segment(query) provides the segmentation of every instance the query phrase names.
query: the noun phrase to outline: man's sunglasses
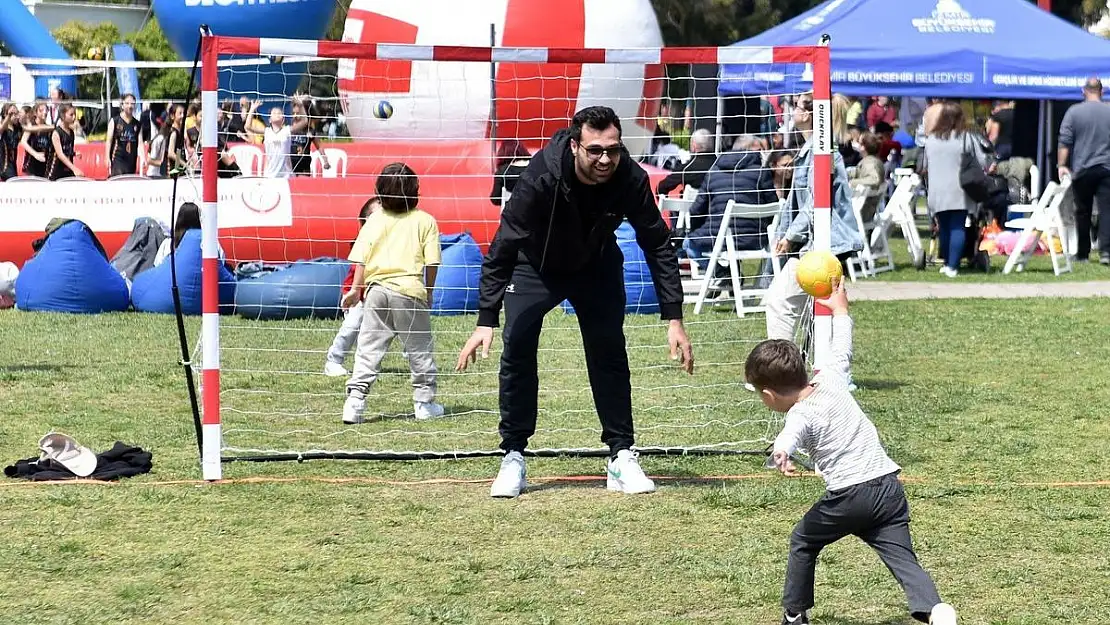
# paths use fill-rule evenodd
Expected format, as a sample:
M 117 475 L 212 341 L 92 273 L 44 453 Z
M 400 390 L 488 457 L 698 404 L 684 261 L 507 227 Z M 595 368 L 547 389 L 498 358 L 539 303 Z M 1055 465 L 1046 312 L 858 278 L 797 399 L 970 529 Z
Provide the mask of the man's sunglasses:
M 616 159 L 620 154 L 624 144 L 618 144 L 610 147 L 594 146 L 583 147 L 583 148 L 591 159 L 595 160 L 600 159 L 603 154 L 608 155 L 610 159 Z

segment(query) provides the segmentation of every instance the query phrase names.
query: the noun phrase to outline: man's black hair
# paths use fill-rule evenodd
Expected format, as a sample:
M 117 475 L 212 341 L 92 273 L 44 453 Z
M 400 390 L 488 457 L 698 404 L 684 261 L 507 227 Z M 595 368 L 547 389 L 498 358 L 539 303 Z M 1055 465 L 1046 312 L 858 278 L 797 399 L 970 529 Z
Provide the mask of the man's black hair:
M 622 132 L 621 123 L 619 118 L 612 108 L 604 106 L 592 106 L 580 110 L 573 116 L 571 128 L 571 137 L 577 142 L 581 141 L 582 128 L 585 124 L 598 131 L 602 131 L 615 126 L 618 132 Z

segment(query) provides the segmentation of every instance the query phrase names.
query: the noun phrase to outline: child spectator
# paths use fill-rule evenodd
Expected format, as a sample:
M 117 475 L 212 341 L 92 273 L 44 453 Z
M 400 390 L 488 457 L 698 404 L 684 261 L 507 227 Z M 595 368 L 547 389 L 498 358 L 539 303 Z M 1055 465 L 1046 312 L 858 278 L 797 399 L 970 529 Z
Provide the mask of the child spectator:
M 324 374 L 330 377 L 348 377 L 351 373 L 345 369 L 344 362 L 347 353 L 353 348 L 358 337 L 363 318 L 362 303 L 361 301 L 347 309 L 343 322 L 328 351 L 324 368 Z M 358 218 L 360 231 L 365 224 L 368 216 L 381 208 L 381 202 L 377 197 L 373 197 L 362 205 Z M 358 264 L 353 264 L 344 285 L 346 292 L 352 284 Z M 352 250 L 355 245 L 352 241 Z
M 51 136 L 51 145 L 47 160 L 47 177 L 51 180 L 58 180 L 75 176 L 82 177 L 84 172 L 74 164 L 75 152 L 74 146 L 76 131 L 76 110 L 72 105 L 64 104 L 59 109 L 59 115 L 60 119 Z
M 376 182 L 376 191 L 383 208 L 369 215 L 356 240 L 349 257 L 356 265 L 352 288 L 343 296 L 342 307 L 349 308 L 363 301 L 363 317 L 356 348 L 353 372 L 347 383 L 347 397 L 343 410 L 343 422 L 349 424 L 363 423 L 366 397 L 380 370 L 381 363 L 394 336 L 400 339 L 411 370 L 415 417 L 420 420 L 443 416 L 443 406 L 436 403 L 436 370 L 429 309 L 438 266 L 441 261 L 438 225 L 432 216 L 418 209 L 419 181 L 414 171 L 404 163 L 392 163 L 383 169 Z
M 880 139 L 874 133 L 866 132 L 860 137 L 860 146 L 864 155 L 855 168 L 850 171 L 849 179 L 853 187 L 861 186 L 866 188 L 867 198 L 861 211 L 865 227 L 871 224 L 877 211 L 882 194 L 882 185 L 886 178 L 884 163 L 879 159 Z
M 23 126 L 21 145 L 25 152 L 22 171 L 22 175 L 44 178 L 47 176 L 47 158 L 52 140 L 53 126 L 47 122 L 47 105 L 41 102 L 35 105 L 30 123 Z
M 773 462 L 784 475 L 795 475 L 791 454 L 799 448 L 807 449 L 817 471 L 826 481 L 827 491 L 797 523 L 791 536 L 783 601 L 785 611 L 782 624 L 808 625 L 807 611 L 814 606 L 814 572 L 819 553 L 826 546 L 846 536 L 856 535 L 874 549 L 905 591 L 913 618 L 936 625 L 956 625 L 955 608 L 941 601 L 932 578 L 920 567 L 910 542 L 908 501 L 897 477 L 901 468 L 886 455 L 874 426 L 855 401 L 847 387 L 852 345 L 852 321 L 848 314 L 848 301 L 842 283 L 830 298 L 819 301 L 833 311 L 833 341 L 831 361 L 810 381 L 803 354 L 791 340 L 767 340 L 757 345 L 745 361 L 745 380 L 754 387 L 767 407 L 786 414 L 783 430 L 774 441 Z

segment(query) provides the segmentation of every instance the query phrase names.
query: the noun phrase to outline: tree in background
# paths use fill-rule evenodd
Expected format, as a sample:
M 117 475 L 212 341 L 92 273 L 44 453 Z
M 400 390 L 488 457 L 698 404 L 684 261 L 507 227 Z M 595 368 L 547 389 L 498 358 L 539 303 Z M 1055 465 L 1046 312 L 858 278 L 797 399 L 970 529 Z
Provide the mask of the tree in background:
M 142 69 L 138 71 L 141 94 L 144 99 L 159 100 L 181 99 L 185 97 L 189 81 L 190 70 L 179 68 L 168 68 L 166 69 Z M 151 17 L 140 31 L 125 36 L 125 41 L 135 49 L 136 59 L 144 61 L 159 61 L 164 62 L 180 60 L 166 38 L 156 19 Z
M 1097 22 L 1107 14 L 1107 0 L 1052 0 L 1052 13 L 1078 25 L 1089 26 Z M 1028 0 L 1035 3 L 1037 0 Z
M 143 61 L 175 61 L 179 60 L 157 22 L 154 18 L 148 20 L 141 30 L 123 37 L 117 27 L 110 22 L 93 23 L 70 20 L 52 31 L 52 35 L 72 58 L 87 59 L 90 49 L 109 50 L 111 46 L 122 41 L 135 48 L 136 58 Z M 189 71 L 181 68 L 144 69 L 138 71 L 142 98 L 152 100 L 183 99 L 188 85 Z M 104 72 L 96 72 L 79 77 L 76 98 L 100 101 L 105 98 Z M 112 74 L 109 81 L 112 85 L 111 98 L 120 96 L 115 87 L 115 78 Z

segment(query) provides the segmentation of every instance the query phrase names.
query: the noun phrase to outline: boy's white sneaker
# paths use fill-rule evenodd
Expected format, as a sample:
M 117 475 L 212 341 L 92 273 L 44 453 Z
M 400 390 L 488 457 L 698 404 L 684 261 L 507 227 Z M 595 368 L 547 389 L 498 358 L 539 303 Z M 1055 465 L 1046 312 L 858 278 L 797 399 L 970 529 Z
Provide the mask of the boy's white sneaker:
M 634 494 L 649 493 L 655 491 L 655 484 L 643 471 L 638 462 L 638 455 L 630 450 L 626 449 L 619 451 L 615 459 L 610 459 L 607 464 L 607 489 L 611 491 L 619 491 L 626 494 Z
M 433 402 L 414 402 L 414 407 L 415 419 L 422 421 L 442 417 L 445 412 L 443 405 Z
M 346 424 L 360 424 L 364 422 L 364 415 L 366 406 L 365 395 L 357 390 L 350 390 L 344 404 L 342 421 Z
M 933 607 L 930 616 L 929 625 L 957 625 L 957 617 L 955 609 L 950 605 L 946 603 L 940 603 Z
M 495 498 L 514 498 L 527 488 L 525 460 L 520 452 L 513 451 L 506 454 L 501 463 L 499 473 L 491 486 L 490 495 Z
M 325 364 L 323 372 L 327 377 L 345 377 L 349 376 L 349 371 L 340 363 L 329 360 Z

